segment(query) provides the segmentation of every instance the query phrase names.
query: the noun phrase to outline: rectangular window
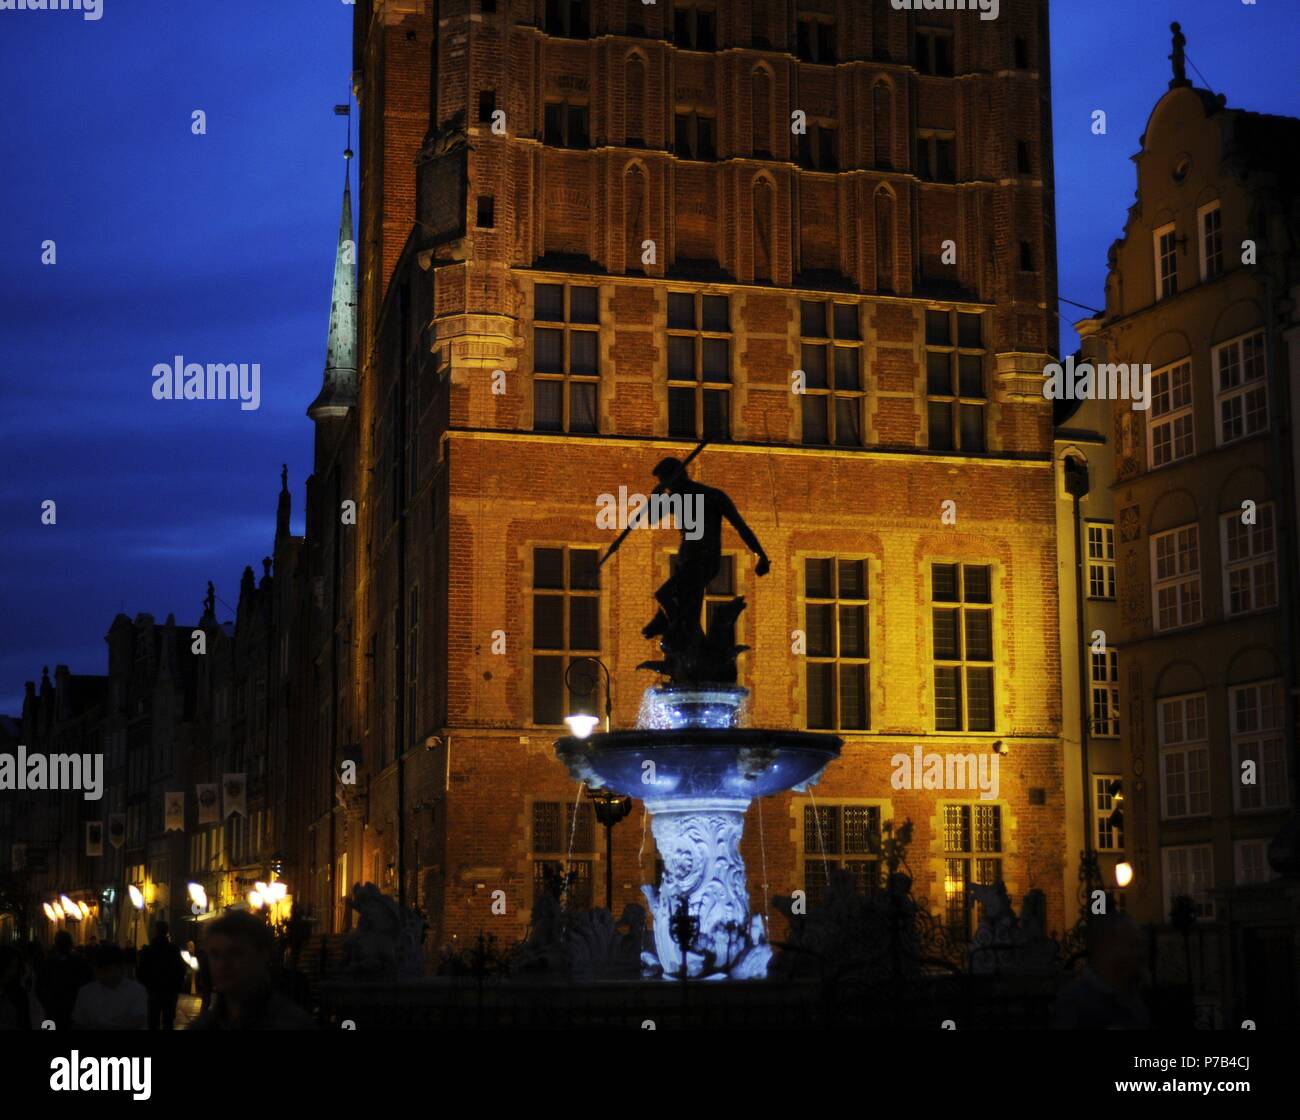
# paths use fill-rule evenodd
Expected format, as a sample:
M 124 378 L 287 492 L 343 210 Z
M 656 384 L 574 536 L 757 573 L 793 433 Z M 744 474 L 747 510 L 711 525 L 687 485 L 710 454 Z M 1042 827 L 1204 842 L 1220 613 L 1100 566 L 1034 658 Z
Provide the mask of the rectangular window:
M 534 321 L 534 333 L 533 374 L 534 404 L 533 430 L 578 433 L 595 433 L 598 429 L 598 393 L 600 340 L 597 287 L 538 284 L 534 290 Z
M 1118 679 L 1118 655 L 1115 649 L 1107 649 L 1102 652 L 1091 652 L 1090 657 L 1091 701 L 1092 715 L 1091 734 L 1095 737 L 1115 738 L 1120 735 L 1120 713 Z
M 1116 596 L 1116 577 L 1114 524 L 1101 522 L 1087 522 L 1085 526 L 1087 542 L 1088 568 L 1088 597 L 1092 599 L 1114 600 Z
M 571 662 L 600 652 L 598 549 L 541 546 L 533 550 L 533 616 L 532 639 L 533 683 L 533 723 L 540 725 L 560 725 L 566 715 L 592 707 L 595 697 L 574 680 L 572 693 L 566 687 L 565 676 Z
M 590 800 L 585 800 L 576 806 L 571 802 L 534 802 L 532 809 L 532 851 L 534 855 L 533 900 L 534 904 L 547 892 L 560 897 L 567 908 L 589 909 L 592 905 L 593 861 L 590 857 L 595 850 L 594 812 Z M 571 859 L 569 854 L 580 854 L 587 858 Z
M 1230 616 L 1271 608 L 1277 605 L 1277 573 L 1274 528 L 1274 507 L 1272 503 L 1265 503 L 1255 507 L 1253 524 L 1246 524 L 1244 511 L 1235 511 L 1221 516 L 1221 553 L 1223 557 L 1225 609 Z
M 1277 872 L 1273 871 L 1267 857 L 1269 841 L 1264 839 L 1238 840 L 1234 845 L 1234 857 L 1235 885 L 1240 886 L 1248 886 L 1269 881 L 1278 877 Z
M 1190 456 L 1195 452 L 1191 363 L 1184 361 L 1152 373 L 1149 433 L 1149 460 L 1152 470 Z
M 1199 558 L 1199 526 L 1192 524 L 1151 536 L 1152 581 L 1155 610 L 1155 630 L 1162 631 L 1200 623 L 1202 617 L 1201 590 Z
M 496 107 L 496 95 L 495 90 L 480 90 L 478 104 L 478 123 L 491 124 Z
M 932 564 L 932 639 L 933 643 L 935 728 L 940 731 L 994 731 L 993 647 L 991 569 L 988 565 Z
M 917 133 L 917 174 L 920 179 L 948 183 L 955 182 L 955 141 L 952 133 L 924 130 Z
M 1208 740 L 1205 694 L 1158 700 L 1158 731 L 1160 759 L 1162 820 L 1208 815 L 1210 811 Z
M 495 201 L 493 196 L 479 196 L 477 200 L 476 215 L 476 228 L 483 229 L 490 229 L 495 227 Z
M 716 121 L 714 117 L 691 111 L 677 113 L 675 117 L 675 142 L 674 153 L 678 158 L 703 161 L 711 161 L 717 159 L 716 146 Z
M 803 391 L 799 394 L 802 416 L 802 440 L 806 445 L 863 446 L 862 418 L 865 401 L 865 389 L 858 305 L 823 301 L 801 301 L 802 369 L 804 373 Z
M 687 292 L 670 292 L 668 296 L 668 385 L 669 435 L 673 437 L 727 439 L 730 435 L 732 345 L 728 297 Z
M 1122 829 L 1115 816 L 1117 801 L 1122 788 L 1122 782 L 1119 775 L 1093 775 L 1093 805 L 1095 828 L 1095 846 L 1100 851 L 1116 851 L 1124 849 Z
M 590 0 L 546 0 L 545 27 L 547 34 L 570 38 L 585 38 L 589 37 L 590 15 Z
M 1161 853 L 1165 890 L 1166 920 L 1172 912 L 1174 900 L 1180 896 L 1192 899 L 1196 917 L 1212 921 L 1215 916 L 1215 904 L 1210 893 L 1214 885 L 1213 868 L 1213 847 L 1208 844 L 1164 848 Z
M 953 76 L 953 38 L 951 32 L 937 29 L 921 29 L 916 32 L 915 43 L 915 61 L 916 67 L 920 74 L 947 77 Z
M 1200 274 L 1202 282 L 1212 279 L 1223 273 L 1223 247 L 1220 204 L 1216 201 L 1200 208 L 1198 212 L 1200 259 Z
M 564 101 L 548 101 L 544 110 L 544 143 L 551 146 L 581 149 L 588 147 L 588 110 L 586 105 Z
M 1229 714 L 1233 755 L 1234 797 L 1236 810 L 1245 812 L 1283 808 L 1289 804 L 1288 776 L 1283 736 L 1284 694 L 1280 680 L 1235 687 L 1229 690 Z
M 1003 847 L 1001 806 L 992 804 L 951 803 L 943 805 L 945 874 L 944 879 L 945 921 L 949 928 L 969 938 L 972 928 L 969 888 L 973 884 L 990 885 L 1002 878 L 1002 858 Z
M 674 11 L 674 43 L 681 49 L 701 51 L 713 51 L 717 49 L 717 40 L 716 36 L 717 18 L 716 12 L 711 4 L 685 3 L 679 0 Z
M 857 891 L 866 893 L 881 885 L 880 858 L 881 807 L 877 805 L 861 804 L 826 805 L 820 803 L 816 806 L 804 805 L 804 856 L 803 883 L 809 904 L 815 904 L 822 898 L 833 873 L 844 870 L 851 874 Z
M 1269 430 L 1269 416 L 1264 332 L 1258 331 L 1215 348 L 1212 353 L 1215 382 L 1217 433 L 1219 445 Z
M 1178 290 L 1176 227 L 1171 223 L 1154 231 L 1155 276 L 1157 299 L 1162 299 L 1177 294 Z
M 836 61 L 835 42 L 835 27 L 833 22 L 810 15 L 801 14 L 798 18 L 797 29 L 796 54 L 800 61 L 823 64 L 832 64 Z
M 931 450 L 977 452 L 986 451 L 985 428 L 985 408 L 987 401 L 984 380 L 985 350 L 982 335 L 982 315 L 944 310 L 927 310 L 926 318 L 927 404 L 929 446 Z
M 837 127 L 832 121 L 808 121 L 805 131 L 796 137 L 798 161 L 802 167 L 813 170 L 832 172 L 838 170 L 837 143 Z
M 804 603 L 807 727 L 817 729 L 866 730 L 870 725 L 868 564 L 864 559 L 809 558 L 805 562 Z

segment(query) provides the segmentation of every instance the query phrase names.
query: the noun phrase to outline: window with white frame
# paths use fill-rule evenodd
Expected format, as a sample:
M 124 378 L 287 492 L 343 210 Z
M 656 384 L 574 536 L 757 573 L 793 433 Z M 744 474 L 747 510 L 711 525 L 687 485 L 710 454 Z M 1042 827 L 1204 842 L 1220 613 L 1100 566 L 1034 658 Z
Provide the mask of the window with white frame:
M 1208 741 L 1205 693 L 1158 700 L 1158 729 L 1160 758 L 1162 819 L 1170 819 L 1207 815 L 1210 811 Z
M 1095 737 L 1118 737 L 1120 733 L 1120 715 L 1118 677 L 1117 650 L 1107 648 L 1101 652 L 1091 652 L 1090 659 L 1091 694 L 1092 717 L 1091 734 Z
M 1117 851 L 1123 849 L 1122 826 L 1113 819 L 1116 807 L 1116 799 L 1122 787 L 1122 779 L 1118 774 L 1093 775 L 1094 797 L 1093 806 L 1095 827 L 1094 832 L 1096 846 L 1099 851 Z
M 1277 878 L 1278 874 L 1272 868 L 1267 859 L 1269 841 L 1265 839 L 1237 840 L 1234 845 L 1234 857 L 1235 883 L 1239 886 L 1249 886 Z
M 1274 607 L 1277 602 L 1277 582 L 1273 503 L 1265 503 L 1256 507 L 1253 524 L 1245 523 L 1242 512 L 1234 511 L 1221 516 L 1221 541 L 1224 570 L 1225 609 L 1231 616 Z
M 1202 617 L 1199 554 L 1199 526 L 1191 524 L 1151 536 L 1152 574 L 1155 630 L 1159 631 L 1170 630 L 1200 622 Z
M 1088 562 L 1088 598 L 1113 600 L 1116 596 L 1116 574 L 1114 524 L 1099 522 L 1087 522 L 1086 527 Z
M 1172 223 L 1154 230 L 1155 279 L 1157 299 L 1167 298 L 1178 292 L 1176 228 Z
M 1214 348 L 1212 352 L 1216 398 L 1217 439 L 1220 445 L 1267 430 L 1269 425 L 1265 354 L 1265 339 L 1262 331 L 1257 331 Z
M 1150 468 L 1154 469 L 1190 456 L 1195 450 L 1191 365 L 1188 360 L 1152 373 L 1150 414 L 1148 427 L 1149 455 Z
M 1234 768 L 1234 802 L 1238 811 L 1265 810 L 1284 807 L 1289 803 L 1287 767 L 1282 728 L 1284 715 L 1283 690 L 1280 680 L 1233 687 L 1229 691 L 1229 712 Z
M 1223 272 L 1223 247 L 1220 203 L 1216 201 L 1199 208 L 1198 213 L 1200 276 L 1202 281 L 1213 279 Z
M 1196 917 L 1212 921 L 1215 916 L 1215 905 L 1210 893 L 1213 886 L 1213 850 L 1210 844 L 1201 844 L 1166 848 L 1162 850 L 1162 863 L 1165 891 L 1165 919 L 1169 918 L 1175 897 L 1185 896 L 1194 900 Z

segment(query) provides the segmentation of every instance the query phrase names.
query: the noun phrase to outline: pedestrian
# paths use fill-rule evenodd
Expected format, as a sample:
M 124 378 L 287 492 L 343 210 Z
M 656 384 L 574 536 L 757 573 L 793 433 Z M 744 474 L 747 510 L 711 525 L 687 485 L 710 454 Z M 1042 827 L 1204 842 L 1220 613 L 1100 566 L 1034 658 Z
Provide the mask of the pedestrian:
M 172 1030 L 180 992 L 186 981 L 188 969 L 178 949 L 170 939 L 168 923 L 160 921 L 155 924 L 154 938 L 140 953 L 136 977 L 148 993 L 148 1029 L 153 1030 Z
M 46 1015 L 37 997 L 28 991 L 23 982 L 24 960 L 21 951 L 12 945 L 0 946 L 0 1030 L 40 1030 Z
M 125 976 L 125 955 L 116 944 L 104 943 L 98 949 L 95 964 L 95 979 L 80 989 L 71 1016 L 73 1029 L 88 1030 L 144 1030 L 147 1024 L 148 998 L 145 988 L 136 981 Z
M 315 1028 L 311 1017 L 296 1004 L 272 989 L 269 969 L 275 939 L 266 923 L 248 913 L 233 912 L 213 921 L 207 930 L 204 943 L 211 965 L 212 1000 L 209 1008 L 199 1015 L 191 1030 L 298 1030 Z
M 84 957 L 75 951 L 72 937 L 67 931 L 61 930 L 55 934 L 53 950 L 40 966 L 36 974 L 35 993 L 44 1007 L 47 1017 L 54 1022 L 56 1030 L 70 1029 L 72 1012 L 79 990 L 93 979 L 92 970 Z

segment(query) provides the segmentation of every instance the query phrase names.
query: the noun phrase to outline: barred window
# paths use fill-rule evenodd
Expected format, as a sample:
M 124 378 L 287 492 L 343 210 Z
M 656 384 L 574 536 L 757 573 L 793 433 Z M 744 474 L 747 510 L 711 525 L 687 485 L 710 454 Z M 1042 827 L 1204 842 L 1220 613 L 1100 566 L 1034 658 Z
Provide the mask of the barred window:
M 588 694 L 566 694 L 564 679 L 569 664 L 600 650 L 598 550 L 583 548 L 550 547 L 533 549 L 533 723 L 541 725 L 559 725 L 566 715 L 592 706 L 595 696 Z
M 725 439 L 730 436 L 731 375 L 732 355 L 729 297 L 688 292 L 669 292 L 668 297 L 668 383 L 669 435 L 674 437 Z
M 569 853 L 580 853 L 588 858 L 595 850 L 595 826 L 593 809 L 590 800 L 584 800 L 576 806 L 571 802 L 538 801 L 533 803 L 532 820 L 532 850 L 535 857 L 559 855 L 563 858 L 534 858 L 533 897 L 534 904 L 547 892 L 561 895 L 565 906 L 570 909 L 590 909 L 593 904 L 593 862 L 592 858 L 568 859 Z
M 868 804 L 814 805 L 804 805 L 804 887 L 809 905 L 817 903 L 823 896 L 833 873 L 841 870 L 851 872 L 858 890 L 868 892 L 881 884 L 880 856 L 881 806 Z
M 932 564 L 932 620 L 935 696 L 935 728 L 941 731 L 993 731 L 995 725 L 993 684 L 993 654 L 991 569 L 988 565 Z
M 862 338 L 858 305 L 820 301 L 801 301 L 801 356 L 804 384 L 800 396 L 802 416 L 802 440 L 806 445 L 862 446 L 865 397 Z
M 972 930 L 969 894 L 970 884 L 991 885 L 1002 878 L 1002 858 L 1003 847 L 1001 806 L 994 804 L 951 803 L 943 805 L 945 876 L 944 882 L 945 918 L 947 925 L 969 937 Z
M 1086 528 L 1088 563 L 1088 598 L 1112 600 L 1116 598 L 1116 571 L 1114 525 L 1110 523 L 1088 522 Z
M 805 561 L 804 603 L 807 727 L 817 729 L 864 730 L 870 727 L 870 690 L 868 572 L 867 562 L 862 559 L 810 558 Z
M 600 339 L 598 289 L 593 286 L 538 284 L 534 290 L 534 338 L 534 430 L 593 434 L 598 428 L 598 396 Z
M 931 310 L 926 312 L 928 446 L 933 450 L 982 452 L 986 449 L 985 430 L 985 408 L 987 401 L 984 379 L 985 353 L 981 315 L 947 310 Z

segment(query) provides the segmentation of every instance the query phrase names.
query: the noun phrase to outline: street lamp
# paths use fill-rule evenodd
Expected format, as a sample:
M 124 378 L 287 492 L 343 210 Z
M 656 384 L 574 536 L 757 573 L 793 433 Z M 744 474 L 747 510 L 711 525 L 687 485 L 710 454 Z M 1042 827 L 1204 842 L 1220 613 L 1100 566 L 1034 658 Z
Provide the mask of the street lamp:
M 632 799 L 628 796 L 616 794 L 605 788 L 588 789 L 588 794 L 592 801 L 596 820 L 606 829 L 606 899 L 608 908 L 613 916 L 613 865 L 612 860 L 613 850 L 612 841 L 613 827 L 631 813 Z
M 1133 876 L 1133 869 L 1130 863 L 1125 861 L 1118 863 L 1115 867 L 1116 886 L 1122 889 L 1127 887 L 1132 882 Z
M 594 698 L 599 682 L 591 667 L 597 668 L 604 674 L 605 690 L 604 732 L 609 733 L 612 710 L 612 691 L 609 670 L 601 660 L 593 656 L 582 656 L 571 661 L 564 674 L 564 681 L 570 700 L 575 696 Z M 597 720 L 592 712 L 577 712 L 566 717 L 565 721 L 574 735 L 584 739 L 591 734 Z M 585 666 L 584 671 L 574 678 L 574 671 L 580 666 Z

